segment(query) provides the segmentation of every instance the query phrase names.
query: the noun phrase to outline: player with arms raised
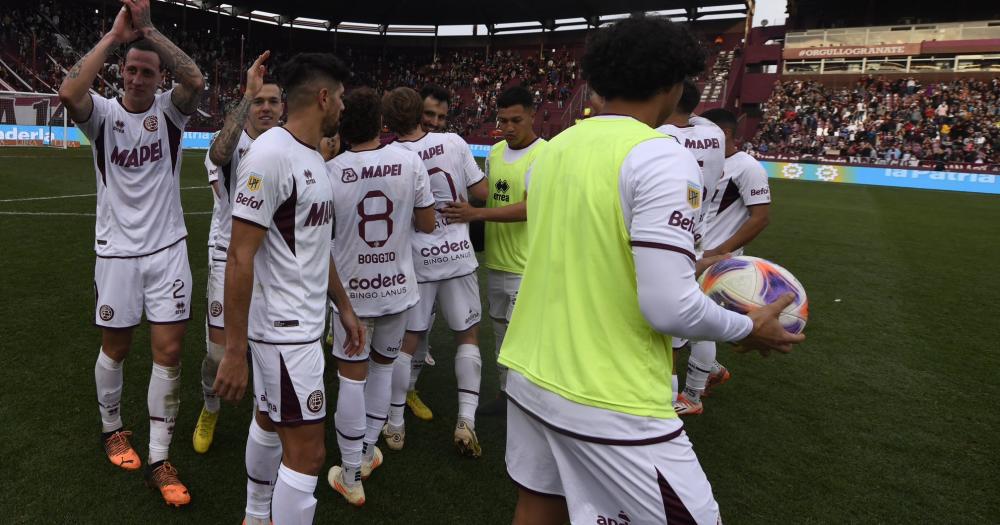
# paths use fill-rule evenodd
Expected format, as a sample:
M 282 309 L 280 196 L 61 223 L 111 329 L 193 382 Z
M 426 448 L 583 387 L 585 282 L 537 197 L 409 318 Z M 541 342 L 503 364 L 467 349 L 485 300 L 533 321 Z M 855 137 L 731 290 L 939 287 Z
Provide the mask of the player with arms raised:
M 382 127 L 381 100 L 370 88 L 358 88 L 345 97 L 345 111 L 339 134 L 352 147 L 328 163 L 334 194 L 335 225 L 333 255 L 343 285 L 364 328 L 369 345 L 354 352 L 345 349 L 346 335 L 338 322 L 333 323 L 333 354 L 338 362 L 339 389 L 335 424 L 343 465 L 331 468 L 328 477 L 331 486 L 353 505 L 360 506 L 366 501 L 362 483 L 382 461 L 382 454 L 375 445 L 386 421 L 390 400 L 393 364 L 400 350 L 406 327 L 406 313 L 419 299 L 412 258 L 413 226 L 426 234 L 434 230 L 435 219 L 427 172 L 420 158 L 408 149 L 380 145 L 379 136 Z
M 81 131 L 92 141 L 97 182 L 95 293 L 95 322 L 102 330 L 102 346 L 94 369 L 105 451 L 110 461 L 125 470 L 137 470 L 142 463 L 129 442 L 130 432 L 124 430 L 120 412 L 124 360 L 129 353 L 133 330 L 145 315 L 150 325 L 153 362 L 147 397 L 150 423 L 149 453 L 145 473 L 147 484 L 159 490 L 168 505 L 181 506 L 190 502 L 190 495 L 167 457 L 179 406 L 180 362 L 183 338 L 190 312 L 192 282 L 185 241 L 187 234 L 180 201 L 181 135 L 190 115 L 196 110 L 204 87 L 203 75 L 191 59 L 152 25 L 149 0 L 126 0 L 110 31 L 70 70 L 59 90 L 60 99 Z M 119 45 L 130 44 L 123 63 L 124 96 L 108 100 L 91 93 L 89 88 L 106 60 Z M 166 69 L 172 72 L 177 84 L 175 88 L 156 94 Z
M 546 141 L 535 134 L 533 127 L 535 108 L 531 92 L 523 86 L 515 86 L 504 91 L 497 99 L 498 112 L 497 121 L 499 129 L 503 132 L 504 140 L 493 146 L 486 164 L 486 174 L 491 192 L 484 208 L 476 208 L 465 202 L 451 203 L 444 211 L 447 219 L 457 222 L 486 221 L 486 239 L 485 264 L 488 269 L 487 280 L 489 311 L 495 335 L 495 358 L 499 354 L 514 306 L 524 267 L 527 241 L 526 236 L 525 176 L 535 158 L 544 148 Z M 500 391 L 497 398 L 482 407 L 479 414 L 498 415 L 505 412 L 507 403 L 503 395 L 506 381 L 506 368 L 498 366 Z
M 468 201 L 469 194 L 482 201 L 488 196 L 485 177 L 477 165 L 466 142 L 454 133 L 426 133 L 420 126 L 423 102 L 416 92 L 408 88 L 396 88 L 383 98 L 383 114 L 388 127 L 398 136 L 392 146 L 416 152 L 421 158 L 428 172 L 436 209 L 436 226 L 432 233 L 415 233 L 413 244 L 414 262 L 420 297 L 418 304 L 409 311 L 402 351 L 394 364 L 392 402 L 385 432 L 388 447 L 401 449 L 404 441 L 403 409 L 410 376 L 412 356 L 423 338 L 427 337 L 435 301 L 439 301 L 440 311 L 455 334 L 457 346 L 455 369 L 458 387 L 459 414 L 454 433 L 454 443 L 461 454 L 476 457 L 480 456 L 481 450 L 474 428 L 481 376 L 481 359 L 478 343 L 478 324 L 482 313 L 476 271 L 478 264 L 470 242 L 468 224 L 448 222 L 440 212 L 449 202 Z
M 710 485 L 670 404 L 671 334 L 696 339 L 740 340 L 749 347 L 787 351 L 804 336 L 786 333 L 777 320 L 778 313 L 793 300 L 791 294 L 746 316 L 723 309 L 700 292 L 695 276 L 693 225 L 701 203 L 698 165 L 677 141 L 654 130 L 675 109 L 683 78 L 702 69 L 705 57 L 696 38 L 682 26 L 657 18 L 629 18 L 593 34 L 582 60 L 585 79 L 607 101 L 602 115 L 581 121 L 551 140 L 535 161 L 528 178 L 528 253 L 518 298 L 499 361 L 508 368 L 507 471 L 520 489 L 513 523 L 518 525 L 610 522 L 717 524 L 721 519 Z
M 256 412 L 250 427 L 246 461 L 248 478 L 247 517 L 266 521 L 268 504 L 274 523 L 311 524 L 317 504 L 313 495 L 325 457 L 324 428 L 326 405 L 323 350 L 320 341 L 323 332 L 327 296 L 338 306 L 346 334 L 346 352 L 357 352 L 364 343 L 364 336 L 330 256 L 333 212 L 333 193 L 325 162 L 318 150 L 322 137 L 334 135 L 343 105 L 341 97 L 349 72 L 340 60 L 326 53 L 298 54 L 279 68 L 279 79 L 286 93 L 287 123 L 262 133 L 241 160 L 234 191 L 232 232 L 228 249 L 225 281 L 226 349 L 213 387 L 221 398 L 235 402 L 242 398 L 248 382 L 247 347 L 249 342 L 252 358 Z M 258 501 L 252 484 L 273 485 L 271 501 Z M 280 464 L 274 464 L 273 448 L 281 449 Z
M 196 452 L 205 453 L 212 444 L 220 403 L 213 389 L 218 367 L 225 350 L 224 317 L 224 285 L 226 254 L 231 230 L 232 193 L 239 164 L 253 142 L 260 134 L 276 125 L 283 111 L 280 89 L 276 83 L 263 81 L 267 70 L 264 63 L 271 53 L 266 50 L 252 65 L 247 72 L 247 82 L 244 96 L 235 108 L 230 111 L 223 128 L 215 137 L 207 154 L 206 166 L 215 171 L 216 181 L 212 183 L 215 198 L 210 239 L 210 260 L 207 301 L 208 307 L 207 316 L 208 334 L 207 349 L 201 368 L 204 404 L 193 434 L 193 445 Z

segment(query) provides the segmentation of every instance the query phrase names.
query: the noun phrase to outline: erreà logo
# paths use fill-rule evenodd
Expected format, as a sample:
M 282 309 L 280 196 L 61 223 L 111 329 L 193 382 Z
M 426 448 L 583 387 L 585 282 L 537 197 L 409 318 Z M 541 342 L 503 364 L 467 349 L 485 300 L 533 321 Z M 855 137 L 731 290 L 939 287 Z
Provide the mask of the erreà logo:
M 342 179 L 341 179 L 343 183 L 352 183 L 358 181 L 358 176 L 356 172 L 351 168 L 347 168 L 342 171 Z
M 509 191 L 510 187 L 508 183 L 505 179 L 499 179 L 495 184 L 496 190 L 501 193 L 506 193 Z

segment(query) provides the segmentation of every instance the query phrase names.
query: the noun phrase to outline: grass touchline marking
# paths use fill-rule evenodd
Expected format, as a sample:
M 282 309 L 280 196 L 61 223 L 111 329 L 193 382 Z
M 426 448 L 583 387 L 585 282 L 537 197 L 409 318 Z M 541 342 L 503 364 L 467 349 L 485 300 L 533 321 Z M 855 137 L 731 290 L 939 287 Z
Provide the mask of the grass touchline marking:
M 90 194 L 85 194 L 65 195 L 41 197 L 14 198 L 12 199 L 0 199 L 0 202 L 22 202 L 26 201 L 49 200 L 56 199 L 75 198 L 97 196 L 95 192 Z M 186 190 L 210 188 L 209 186 L 205 185 L 203 186 L 195 186 L 181 187 L 180 190 Z

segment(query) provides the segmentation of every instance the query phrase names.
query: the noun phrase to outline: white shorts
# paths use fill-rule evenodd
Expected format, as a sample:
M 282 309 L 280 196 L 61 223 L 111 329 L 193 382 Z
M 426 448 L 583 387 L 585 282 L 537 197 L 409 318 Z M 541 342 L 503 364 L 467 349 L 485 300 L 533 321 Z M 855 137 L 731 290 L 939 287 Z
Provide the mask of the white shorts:
M 254 391 L 258 410 L 266 413 L 275 425 L 294 426 L 322 422 L 326 414 L 326 402 L 324 384 L 324 371 L 325 363 L 321 344 L 318 340 L 308 343 L 276 344 L 250 341 Z
M 465 331 L 480 322 L 482 311 L 477 274 L 475 272 L 464 276 L 438 281 L 419 283 L 418 287 L 420 298 L 417 304 L 408 311 L 406 331 L 421 332 L 429 330 L 436 299 L 439 306 L 438 315 L 444 317 L 450 329 L 457 332 Z
M 347 339 L 347 335 L 340 321 L 339 313 L 334 312 L 332 321 L 333 337 L 332 355 L 338 360 L 348 362 L 363 362 L 368 360 L 372 351 L 386 359 L 395 360 L 401 348 L 403 336 L 406 328 L 407 311 L 379 317 L 359 318 L 365 329 L 365 338 L 366 344 L 360 355 L 348 356 L 344 353 L 344 344 Z
M 224 329 L 224 288 L 226 260 L 210 260 L 210 265 L 207 278 L 208 282 L 207 287 L 207 309 L 206 311 L 208 326 L 219 329 Z
M 566 499 L 571 523 L 618 523 L 643 524 L 688 523 L 703 525 L 721 525 L 719 509 L 706 476 L 682 427 L 667 435 L 645 439 L 611 439 L 591 436 L 565 430 L 523 408 L 509 396 L 508 400 L 506 461 L 509 477 L 522 489 L 533 494 Z
M 516 301 L 517 295 L 522 279 L 522 275 L 514 273 L 489 269 L 487 276 L 487 293 L 489 305 L 489 314 L 492 319 L 509 323 Z
M 129 328 L 139 325 L 144 311 L 148 322 L 155 324 L 168 324 L 188 321 L 191 316 L 191 302 L 192 280 L 185 239 L 150 255 L 135 257 L 97 257 L 95 267 L 95 325 L 108 328 Z

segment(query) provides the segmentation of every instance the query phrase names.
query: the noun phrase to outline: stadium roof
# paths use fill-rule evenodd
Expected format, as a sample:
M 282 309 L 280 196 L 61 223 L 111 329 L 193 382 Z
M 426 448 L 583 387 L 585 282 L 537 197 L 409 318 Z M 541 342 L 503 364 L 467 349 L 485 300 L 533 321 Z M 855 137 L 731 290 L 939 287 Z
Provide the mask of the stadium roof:
M 492 33 L 531 28 L 496 27 L 496 24 L 532 23 L 538 29 L 554 29 L 564 26 L 587 25 L 596 26 L 603 22 L 602 17 L 640 12 L 656 12 L 689 20 L 706 19 L 741 15 L 746 16 L 748 5 L 753 5 L 753 0 L 512 0 L 494 2 L 479 0 L 441 0 L 427 1 L 405 0 L 386 0 L 366 2 L 326 2 L 314 0 L 161 0 L 166 2 L 201 8 L 278 24 L 330 29 L 349 23 L 384 25 L 390 34 L 394 29 L 387 26 L 432 26 L 482 24 Z

